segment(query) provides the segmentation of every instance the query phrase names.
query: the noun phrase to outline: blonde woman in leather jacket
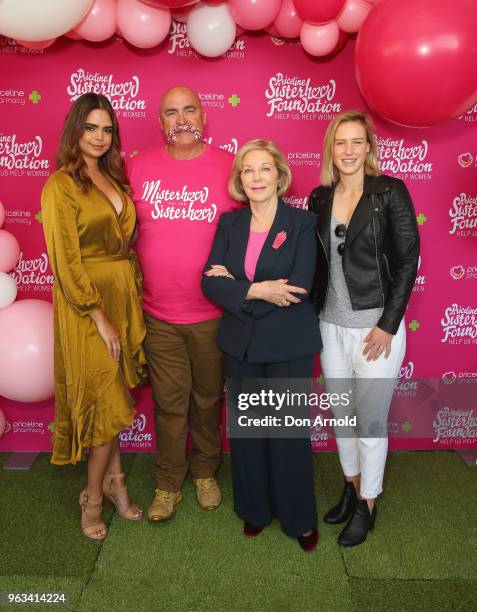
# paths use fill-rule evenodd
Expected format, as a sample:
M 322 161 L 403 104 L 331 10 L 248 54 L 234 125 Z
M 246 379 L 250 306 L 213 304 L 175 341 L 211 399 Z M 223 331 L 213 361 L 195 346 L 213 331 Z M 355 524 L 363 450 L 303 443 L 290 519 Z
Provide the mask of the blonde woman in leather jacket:
M 319 244 L 313 298 L 319 316 L 323 347 L 321 364 L 328 391 L 345 393 L 353 390 L 350 406 L 334 408 L 335 416 L 356 415 L 357 428 L 335 428 L 336 440 L 345 482 L 341 499 L 324 517 L 325 522 L 332 524 L 347 523 L 337 541 L 342 546 L 356 546 L 366 539 L 368 531 L 374 528 L 377 513 L 376 498 L 381 492 L 387 452 L 387 418 L 394 385 L 404 357 L 406 345 L 404 315 L 416 276 L 419 256 L 419 238 L 414 208 L 403 181 L 380 174 L 376 155 L 374 131 L 370 118 L 364 113 L 352 110 L 339 114 L 329 125 L 324 139 L 323 162 L 321 177 L 322 184 L 311 193 L 309 209 L 316 213 Z

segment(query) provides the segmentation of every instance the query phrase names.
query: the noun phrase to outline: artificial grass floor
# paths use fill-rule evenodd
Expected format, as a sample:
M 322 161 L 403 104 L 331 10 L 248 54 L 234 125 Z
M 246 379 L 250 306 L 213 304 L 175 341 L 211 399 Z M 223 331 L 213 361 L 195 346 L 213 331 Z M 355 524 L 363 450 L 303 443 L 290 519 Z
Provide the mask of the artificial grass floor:
M 107 510 L 104 514 L 111 531 L 103 543 L 90 542 L 80 534 L 77 498 L 85 479 L 85 464 L 58 468 L 49 464 L 47 455 L 42 455 L 29 472 L 0 472 L 0 594 L 13 591 L 67 592 L 68 608 L 80 612 L 122 611 L 199 612 L 211 610 L 239 612 L 244 610 L 306 612 L 468 610 L 477 609 L 477 468 L 466 467 L 455 454 L 443 452 L 390 453 L 384 492 L 380 499 L 376 528 L 361 547 L 342 549 L 335 542 L 340 529 L 320 522 L 320 545 L 314 553 L 304 554 L 293 540 L 282 534 L 276 521 L 254 540 L 243 538 L 240 523 L 233 512 L 229 462 L 227 457 L 218 477 L 225 499 L 220 509 L 206 513 L 196 504 L 193 484 L 188 479 L 183 490 L 184 497 L 172 522 L 156 524 L 126 522 Z M 317 501 L 320 516 L 339 496 L 342 484 L 336 454 L 317 454 Z M 152 455 L 125 456 L 125 465 L 132 497 L 146 509 L 153 493 Z M 0 605 L 0 610 L 12 610 L 12 606 Z M 41 610 L 59 609 L 42 605 Z M 0 465 L 7 456 L 0 455 Z

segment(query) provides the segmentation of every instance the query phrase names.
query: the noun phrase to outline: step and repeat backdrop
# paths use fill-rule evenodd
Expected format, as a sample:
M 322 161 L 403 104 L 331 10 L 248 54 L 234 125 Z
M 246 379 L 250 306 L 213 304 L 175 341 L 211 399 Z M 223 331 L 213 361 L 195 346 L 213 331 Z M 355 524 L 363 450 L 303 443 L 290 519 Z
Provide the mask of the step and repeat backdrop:
M 17 238 L 22 249 L 18 265 L 11 273 L 18 286 L 18 297 L 50 301 L 53 279 L 43 238 L 40 197 L 43 184 L 55 168 L 55 153 L 63 121 L 72 102 L 84 92 L 95 91 L 108 95 L 119 117 L 125 159 L 144 147 L 164 142 L 157 118 L 160 94 L 174 84 L 186 84 L 198 92 L 207 115 L 206 140 L 233 153 L 247 140 L 259 137 L 273 140 L 284 150 L 294 177 L 292 187 L 286 199 L 290 205 L 306 208 L 310 191 L 319 184 L 322 139 L 328 122 L 339 112 L 350 108 L 367 109 L 355 81 L 353 61 L 354 42 L 350 40 L 340 54 L 323 61 L 305 54 L 299 43 L 264 35 L 242 35 L 224 56 L 214 59 L 200 58 L 188 43 L 184 25 L 174 23 L 168 38 L 161 46 L 147 51 L 133 48 L 120 38 L 97 45 L 63 38 L 46 50 L 27 49 L 10 39 L 0 39 L 0 198 L 6 209 L 5 229 Z M 448 448 L 477 447 L 477 105 L 461 117 L 441 127 L 414 129 L 398 126 L 373 115 L 377 130 L 377 144 L 382 171 L 405 180 L 415 204 L 422 244 L 419 271 L 406 317 L 408 346 L 389 420 L 391 448 Z M 0 398 L 0 404 L 6 418 L 0 451 L 48 451 L 53 428 L 54 402 L 22 403 Z M 150 452 L 155 448 L 150 388 L 136 390 L 137 410 L 133 426 L 120 435 L 124 450 Z M 336 447 L 329 428 L 318 423 L 313 430 L 315 450 L 331 450 Z M 324 390 L 317 360 L 317 384 Z M 29 371 L 20 374 L 27 385 Z M 406 91 L 396 91 L 396 96 L 406 97 Z

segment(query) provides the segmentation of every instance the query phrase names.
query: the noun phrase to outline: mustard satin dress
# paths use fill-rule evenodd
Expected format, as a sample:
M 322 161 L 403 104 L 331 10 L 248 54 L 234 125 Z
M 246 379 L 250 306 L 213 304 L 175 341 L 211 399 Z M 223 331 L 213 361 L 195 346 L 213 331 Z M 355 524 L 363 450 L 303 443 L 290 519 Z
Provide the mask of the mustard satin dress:
M 113 183 L 123 202 L 122 213 L 118 215 L 111 201 L 95 185 L 87 194 L 82 193 L 71 177 L 61 170 L 50 176 L 43 190 L 41 200 L 43 225 L 50 263 L 55 279 L 53 290 L 54 318 L 55 423 L 52 463 L 57 464 L 75 463 L 83 459 L 87 448 L 107 443 L 123 429 L 131 425 L 134 415 L 133 401 L 128 391 L 143 380 L 145 359 L 142 344 L 145 334 L 141 301 L 141 275 L 135 254 L 129 252 L 128 243 L 134 229 L 136 218 L 134 206 L 130 198 Z M 109 357 L 106 346 L 89 314 L 100 305 L 119 333 L 121 344 L 121 355 L 119 363 Z

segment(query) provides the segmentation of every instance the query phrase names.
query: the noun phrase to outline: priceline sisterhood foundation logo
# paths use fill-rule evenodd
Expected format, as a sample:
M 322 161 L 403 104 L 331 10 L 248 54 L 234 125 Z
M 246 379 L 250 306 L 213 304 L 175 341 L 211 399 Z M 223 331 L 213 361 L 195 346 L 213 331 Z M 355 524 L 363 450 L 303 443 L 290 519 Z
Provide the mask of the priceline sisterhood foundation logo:
M 121 447 L 125 447 L 139 449 L 152 449 L 152 434 L 148 430 L 147 416 L 142 413 L 136 416 L 131 426 L 120 433 L 120 439 Z
M 446 406 L 437 412 L 436 418 L 433 422 L 434 436 L 433 442 L 437 442 L 442 441 L 443 444 L 449 443 L 466 441 L 470 442 L 477 439 L 477 417 L 472 410 L 466 410 L 452 409 Z
M 106 96 L 110 101 L 112 106 L 116 113 L 128 118 L 141 118 L 146 117 L 146 101 L 140 98 L 140 80 L 138 76 L 134 75 L 129 80 L 123 81 L 116 81 L 113 74 L 102 74 L 98 72 L 89 72 L 80 67 L 79 69 L 71 74 L 67 92 L 72 102 L 85 93 L 92 92 Z
M 331 79 L 326 83 L 317 85 L 311 81 L 311 77 L 305 78 L 285 75 L 278 72 L 269 79 L 265 95 L 268 106 L 267 117 L 285 120 L 331 120 L 337 113 L 341 112 L 343 107 L 342 103 L 335 100 L 337 90 L 336 81 Z
M 415 397 L 417 393 L 418 385 L 418 381 L 413 378 L 415 369 L 414 362 L 410 361 L 406 364 L 403 364 L 400 369 L 398 379 L 399 380 L 396 382 L 395 391 L 398 397 Z
M 449 214 L 451 227 L 448 233 L 460 237 L 473 237 L 477 236 L 477 196 L 471 196 L 465 193 L 461 193 L 453 198 L 452 206 L 449 210 Z
M 43 142 L 42 137 L 38 135 L 28 140 L 24 141 L 19 139 L 16 134 L 1 134 L 0 135 L 0 176 L 49 176 L 50 160 L 43 156 Z
M 424 140 L 417 144 L 411 144 L 403 139 L 385 138 L 376 136 L 377 153 L 379 161 L 379 167 L 382 172 L 388 172 L 397 177 L 403 179 L 428 180 L 432 179 L 433 163 L 428 159 L 429 149 L 428 141 Z
M 167 53 L 182 57 L 200 57 L 198 53 L 191 47 L 187 34 L 187 25 L 173 20 L 169 34 L 169 38 L 170 46 Z M 237 38 L 227 52 L 222 57 L 241 59 L 245 58 L 246 43 L 243 39 Z
M 477 307 L 461 306 L 455 303 L 445 309 L 444 315 L 441 320 L 443 335 L 440 342 L 450 344 L 477 344 Z
M 18 264 L 14 270 L 10 274 L 14 279 L 19 290 L 23 291 L 46 292 L 51 292 L 52 287 L 54 280 L 54 276 L 49 270 L 49 263 L 47 254 L 43 252 L 36 258 L 26 259 L 21 251 Z

